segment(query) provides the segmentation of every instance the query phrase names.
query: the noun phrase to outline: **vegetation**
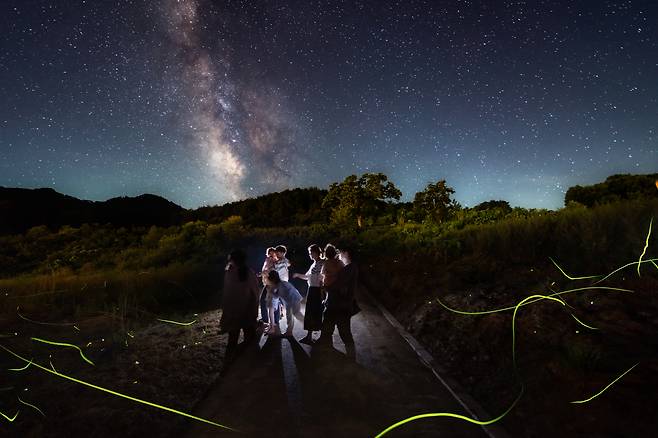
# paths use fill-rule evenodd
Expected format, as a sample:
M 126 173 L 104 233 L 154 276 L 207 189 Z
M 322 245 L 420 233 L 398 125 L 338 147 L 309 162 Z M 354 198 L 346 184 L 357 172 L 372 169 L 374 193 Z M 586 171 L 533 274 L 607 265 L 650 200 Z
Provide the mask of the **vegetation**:
M 571 188 L 566 192 L 565 199 L 565 205 L 572 203 L 578 203 L 588 207 L 626 200 L 639 199 L 654 199 L 658 198 L 658 191 L 656 190 L 658 182 L 658 174 L 650 174 L 648 175 L 613 175 L 607 178 L 605 182 L 584 187 L 577 185 Z
M 399 200 L 401 196 L 400 190 L 382 173 L 373 174 L 366 173 L 360 177 L 353 175 L 346 177 L 342 183 L 332 183 L 321 207 L 331 210 L 331 223 L 343 225 L 350 225 L 356 223 L 358 228 L 363 228 L 365 220 L 370 219 L 371 221 L 383 211 L 386 204 L 392 200 Z

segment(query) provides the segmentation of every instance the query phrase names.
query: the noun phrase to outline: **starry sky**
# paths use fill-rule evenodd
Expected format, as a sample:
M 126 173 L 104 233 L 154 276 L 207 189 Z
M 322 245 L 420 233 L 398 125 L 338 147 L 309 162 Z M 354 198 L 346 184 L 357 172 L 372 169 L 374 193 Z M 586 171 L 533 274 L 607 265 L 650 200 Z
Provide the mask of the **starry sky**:
M 441 0 L 366 1 L 128 0 L 1 0 L 0 5 L 0 187 L 48 187 L 79 198 L 98 200 L 153 192 L 188 208 L 218 204 L 294 187 L 325 187 L 353 173 L 384 172 L 402 191 L 406 201 L 431 182 L 446 178 L 460 204 L 470 206 L 494 198 L 525 207 L 559 208 L 570 185 L 595 183 L 614 173 L 658 173 L 658 2 L 602 0 L 473 1 Z

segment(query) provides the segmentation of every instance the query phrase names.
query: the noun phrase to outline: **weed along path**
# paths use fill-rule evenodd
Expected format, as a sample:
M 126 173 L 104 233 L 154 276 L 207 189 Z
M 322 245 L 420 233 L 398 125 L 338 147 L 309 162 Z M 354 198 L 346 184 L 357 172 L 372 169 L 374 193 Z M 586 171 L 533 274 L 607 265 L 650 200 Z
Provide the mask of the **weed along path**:
M 422 363 L 417 349 L 412 348 L 413 342 L 377 304 L 364 291 L 358 298 L 362 311 L 351 320 L 356 346 L 356 362 L 345 355 L 345 348 L 336 331 L 334 335 L 334 348 L 320 348 L 296 342 L 305 334 L 301 323 L 296 323 L 294 339 L 263 336 L 258 344 L 243 352 L 223 376 L 219 378 L 196 408 L 194 415 L 221 423 L 242 432 L 237 433 L 199 423 L 190 424 L 186 437 L 243 436 L 284 437 L 373 437 L 394 423 L 414 415 L 435 412 L 448 412 L 486 420 L 493 418 L 473 409 L 439 380 L 431 368 Z M 410 422 L 386 434 L 387 437 L 505 437 L 504 432 L 494 427 L 487 429 L 455 418 L 439 417 Z

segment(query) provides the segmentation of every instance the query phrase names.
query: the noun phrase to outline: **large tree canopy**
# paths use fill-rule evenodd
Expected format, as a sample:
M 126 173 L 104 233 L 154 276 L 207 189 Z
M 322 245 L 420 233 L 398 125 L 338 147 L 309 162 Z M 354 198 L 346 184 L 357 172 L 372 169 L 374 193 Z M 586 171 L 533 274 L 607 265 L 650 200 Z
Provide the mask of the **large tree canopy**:
M 428 220 L 433 222 L 440 223 L 448 219 L 450 215 L 455 209 L 459 208 L 459 204 L 450 197 L 455 193 L 453 188 L 447 185 L 446 180 L 440 180 L 434 184 L 430 183 L 423 191 L 416 193 L 413 203 L 413 207 L 416 217 L 422 220 Z
M 381 173 L 366 173 L 359 177 L 353 175 L 347 176 L 343 182 L 331 184 L 322 206 L 331 210 L 331 220 L 335 223 L 356 223 L 359 228 L 363 226 L 364 218 L 375 216 L 384 206 L 387 202 L 400 199 L 401 193 L 392 182 L 388 181 L 387 176 Z

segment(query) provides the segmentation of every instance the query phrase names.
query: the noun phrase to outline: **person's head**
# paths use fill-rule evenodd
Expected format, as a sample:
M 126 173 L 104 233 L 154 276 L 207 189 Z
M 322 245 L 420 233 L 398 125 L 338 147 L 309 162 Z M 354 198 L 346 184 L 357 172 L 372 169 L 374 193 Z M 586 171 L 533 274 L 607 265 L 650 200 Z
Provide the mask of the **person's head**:
M 281 259 L 285 258 L 285 256 L 287 252 L 287 248 L 283 245 L 278 245 L 275 249 L 276 258 Z
M 311 244 L 308 248 L 308 252 L 310 259 L 314 260 L 315 261 L 319 260 L 322 256 L 323 250 L 322 252 L 322 248 L 319 245 L 315 244 Z
M 273 247 L 268 247 L 266 250 L 266 257 L 268 257 L 273 258 L 275 255 L 275 248 Z
M 345 245 L 343 245 L 340 249 L 340 256 L 341 262 L 342 260 L 345 265 L 347 265 L 354 261 L 355 255 L 354 249 L 349 246 Z
M 271 284 L 276 286 L 277 285 L 281 282 L 278 272 L 276 270 L 272 270 L 268 273 L 267 278 L 268 280 Z
M 238 268 L 238 274 L 240 281 L 246 281 L 247 275 L 246 254 L 241 249 L 236 249 L 229 254 L 228 259 L 228 264 L 233 265 Z
M 335 259 L 337 255 L 337 251 L 335 247 L 330 243 L 328 243 L 325 247 L 324 251 L 325 257 L 328 260 Z

